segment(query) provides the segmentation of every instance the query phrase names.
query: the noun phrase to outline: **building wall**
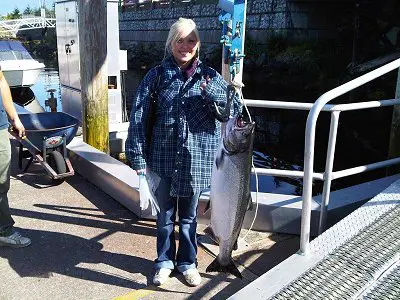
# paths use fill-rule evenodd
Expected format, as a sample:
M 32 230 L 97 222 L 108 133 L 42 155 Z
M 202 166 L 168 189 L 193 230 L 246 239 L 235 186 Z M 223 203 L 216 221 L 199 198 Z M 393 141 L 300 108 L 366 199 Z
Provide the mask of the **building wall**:
M 330 1 L 318 1 L 268 0 L 248 0 L 247 7 L 246 34 L 263 43 L 271 34 L 280 34 L 298 38 L 318 38 L 329 37 L 336 33 L 339 20 L 345 10 L 353 5 L 351 1 L 344 2 Z M 217 1 L 204 1 L 198 0 L 193 3 L 177 3 L 162 6 L 158 5 L 148 6 L 147 8 L 127 9 L 120 13 L 120 43 L 143 42 L 165 42 L 170 25 L 180 17 L 193 18 L 199 29 L 201 37 L 203 43 L 218 44 L 221 36 L 221 27 L 218 17 L 221 11 L 217 6 Z

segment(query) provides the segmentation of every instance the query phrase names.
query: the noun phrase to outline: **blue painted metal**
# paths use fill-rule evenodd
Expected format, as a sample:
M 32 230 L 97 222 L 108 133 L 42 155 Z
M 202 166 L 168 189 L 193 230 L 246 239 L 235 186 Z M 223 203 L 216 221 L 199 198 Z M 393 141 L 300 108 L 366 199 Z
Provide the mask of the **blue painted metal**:
M 229 71 L 231 76 L 231 80 L 234 80 L 235 76 L 241 72 L 241 62 L 245 55 L 244 52 L 244 44 L 247 0 L 219 0 L 218 6 L 222 9 L 219 19 L 222 23 L 222 34 L 221 43 L 223 44 L 225 61 L 229 66 Z
M 224 11 L 232 15 L 234 10 L 234 1 L 232 0 L 219 0 L 218 7 L 219 7 Z
M 65 136 L 66 138 L 65 142 L 68 144 L 76 134 L 79 124 L 79 120 L 68 114 L 61 112 L 47 112 L 43 113 L 20 114 L 19 117 L 25 128 L 26 139 L 21 140 L 25 147 L 35 152 L 35 151 L 40 152 L 45 141 L 52 138 Z M 50 148 L 51 146 L 45 145 Z

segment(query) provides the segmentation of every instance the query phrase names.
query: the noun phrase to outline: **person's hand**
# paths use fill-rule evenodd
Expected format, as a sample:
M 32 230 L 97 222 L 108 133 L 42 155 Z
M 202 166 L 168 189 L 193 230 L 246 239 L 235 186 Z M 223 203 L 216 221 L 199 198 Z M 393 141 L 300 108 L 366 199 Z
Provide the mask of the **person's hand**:
M 138 176 L 139 175 L 145 175 L 146 173 L 146 169 L 138 169 L 140 170 L 135 170 Z
M 205 90 L 206 87 L 210 80 L 210 76 L 208 75 L 204 77 L 203 78 L 203 79 L 201 83 L 200 84 L 200 88 L 201 90 Z
M 22 138 L 25 136 L 25 129 L 22 123 L 19 118 L 15 118 L 15 119 L 11 121 L 11 124 L 14 132 L 15 131 L 21 139 Z

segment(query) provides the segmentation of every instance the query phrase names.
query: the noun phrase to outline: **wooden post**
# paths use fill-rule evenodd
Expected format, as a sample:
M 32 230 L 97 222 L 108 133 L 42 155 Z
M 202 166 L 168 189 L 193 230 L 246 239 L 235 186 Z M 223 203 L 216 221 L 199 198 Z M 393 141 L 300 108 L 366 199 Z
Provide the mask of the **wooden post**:
M 393 109 L 392 121 L 390 137 L 389 148 L 389 157 L 391 158 L 400 157 L 400 105 L 396 105 Z M 398 71 L 395 98 L 400 98 L 400 67 Z M 397 165 L 396 169 L 398 172 L 399 168 Z
M 81 83 L 82 107 L 83 117 L 82 115 L 83 138 L 85 142 L 99 150 L 109 154 L 108 103 L 108 81 L 107 58 L 107 0 L 98 0 L 94 1 L 88 0 L 78 0 L 79 24 L 80 77 Z

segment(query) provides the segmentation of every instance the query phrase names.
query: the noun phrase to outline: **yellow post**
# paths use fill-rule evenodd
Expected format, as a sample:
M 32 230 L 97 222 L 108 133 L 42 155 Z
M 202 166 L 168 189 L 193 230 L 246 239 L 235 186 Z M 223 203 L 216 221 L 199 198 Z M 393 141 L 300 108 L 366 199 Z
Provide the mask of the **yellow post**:
M 81 82 L 82 108 L 83 115 L 82 118 L 83 138 L 85 142 L 99 150 L 109 154 L 108 103 L 108 81 L 107 58 L 107 0 L 78 0 L 79 24 L 80 78 Z

